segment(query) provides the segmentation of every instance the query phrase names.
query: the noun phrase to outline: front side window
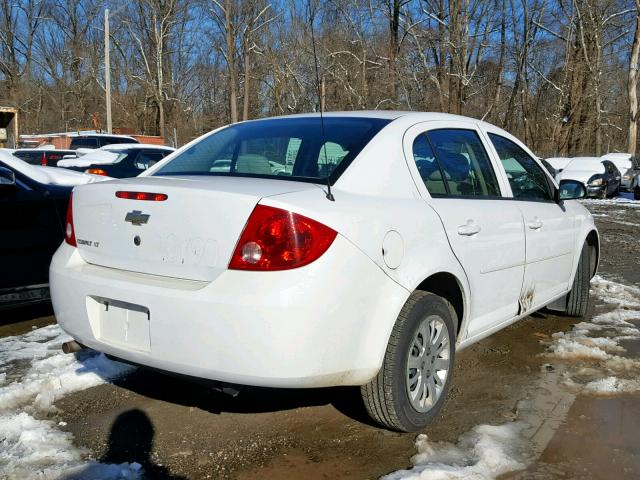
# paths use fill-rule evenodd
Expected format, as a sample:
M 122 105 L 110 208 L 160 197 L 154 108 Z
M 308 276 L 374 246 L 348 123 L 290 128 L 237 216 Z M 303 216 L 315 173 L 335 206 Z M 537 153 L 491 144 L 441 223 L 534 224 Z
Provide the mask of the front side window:
M 322 125 L 318 117 L 260 120 L 232 125 L 202 139 L 158 170 L 154 175 L 198 175 L 262 177 L 299 180 L 317 182 L 326 181 L 327 176 L 333 183 L 364 147 L 389 121 L 383 119 L 367 118 L 325 117 Z
M 479 196 L 500 197 L 500 191 L 496 176 L 487 154 L 480 139 L 475 131 L 462 129 L 439 129 L 429 131 L 418 137 L 414 143 L 414 158 L 424 182 L 431 195 L 438 196 L 459 196 L 468 197 Z
M 489 133 L 490 139 L 496 150 L 507 175 L 508 180 L 512 190 L 514 198 L 526 200 L 545 201 L 553 201 L 553 193 L 547 176 L 543 170 L 532 157 L 529 156 L 523 149 L 513 142 L 505 138 L 495 134 Z

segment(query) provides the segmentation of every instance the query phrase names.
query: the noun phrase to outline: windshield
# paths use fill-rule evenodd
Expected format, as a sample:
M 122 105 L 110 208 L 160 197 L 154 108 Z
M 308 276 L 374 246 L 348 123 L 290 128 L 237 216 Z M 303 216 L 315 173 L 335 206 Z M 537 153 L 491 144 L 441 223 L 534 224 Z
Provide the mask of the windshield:
M 86 137 L 76 137 L 78 138 L 73 138 L 70 145 L 70 149 L 74 150 L 80 148 L 98 148 L 98 142 L 96 138 Z
M 364 147 L 390 120 L 365 118 L 327 117 L 322 126 L 319 117 L 309 118 L 291 118 L 260 120 L 232 125 L 204 138 L 160 168 L 154 175 L 202 175 L 283 178 L 315 182 L 326 181 L 327 175 L 333 183 Z

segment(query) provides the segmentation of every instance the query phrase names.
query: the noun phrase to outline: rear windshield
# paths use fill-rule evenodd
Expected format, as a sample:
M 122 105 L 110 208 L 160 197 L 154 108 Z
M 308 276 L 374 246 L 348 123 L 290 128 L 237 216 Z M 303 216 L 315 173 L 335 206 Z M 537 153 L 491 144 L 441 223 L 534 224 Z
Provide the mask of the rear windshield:
M 157 171 L 153 175 L 199 175 L 283 178 L 314 182 L 330 180 L 334 182 L 366 145 L 389 121 L 384 119 L 362 118 L 327 117 L 321 126 L 320 118 L 298 118 L 262 120 L 232 125 L 214 134 L 204 138 L 177 156 Z
M 74 150 L 78 148 L 98 148 L 98 142 L 96 138 L 86 137 L 73 138 L 70 145 L 70 149 Z

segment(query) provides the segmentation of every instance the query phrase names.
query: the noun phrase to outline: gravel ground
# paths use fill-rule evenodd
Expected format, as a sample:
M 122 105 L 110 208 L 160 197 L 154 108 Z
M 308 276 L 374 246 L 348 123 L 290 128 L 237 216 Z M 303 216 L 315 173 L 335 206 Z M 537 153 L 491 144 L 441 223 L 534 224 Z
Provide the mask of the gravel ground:
M 89 450 L 93 458 L 106 463 L 139 462 L 146 473 L 145 478 L 172 479 L 220 478 L 224 479 L 279 478 L 331 479 L 372 478 L 412 466 L 410 459 L 415 453 L 416 435 L 392 433 L 371 426 L 363 414 L 356 389 L 282 390 L 248 388 L 233 397 L 193 382 L 140 368 L 126 378 L 68 395 L 54 403 L 57 409 L 52 418 L 75 437 L 74 443 Z M 541 423 L 531 438 L 535 455 L 526 470 L 508 474 L 504 478 L 640 478 L 640 396 L 636 393 L 590 396 L 560 385 L 568 379 L 564 363 L 552 361 L 547 357 L 554 333 L 571 331 L 577 320 L 539 312 L 459 353 L 449 398 L 439 419 L 425 431 L 431 441 L 456 442 L 460 435 L 481 424 L 497 425 L 527 416 L 530 424 Z M 596 217 L 602 240 L 601 276 L 628 285 L 640 285 L 640 204 L 610 202 L 585 202 Z M 46 309 L 39 308 L 6 315 L 0 329 L 0 337 L 16 334 L 54 321 Z M 640 357 L 640 348 L 632 341 L 625 344 L 627 358 Z M 611 307 L 596 303 L 586 318 L 609 311 Z M 522 413 L 523 398 L 530 402 L 526 415 Z

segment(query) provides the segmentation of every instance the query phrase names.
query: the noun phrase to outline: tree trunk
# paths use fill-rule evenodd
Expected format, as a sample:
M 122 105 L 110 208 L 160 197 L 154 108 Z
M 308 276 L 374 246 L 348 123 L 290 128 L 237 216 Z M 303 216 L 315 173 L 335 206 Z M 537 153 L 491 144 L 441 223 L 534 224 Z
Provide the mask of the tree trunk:
M 235 35 L 233 35 L 232 10 L 232 0 L 227 0 L 225 3 L 225 26 L 228 73 L 229 99 L 230 113 L 231 123 L 236 123 L 238 120 L 237 103 L 237 79 L 235 63 Z
M 243 108 L 243 120 L 245 121 L 249 119 L 249 111 L 250 89 L 250 51 L 248 47 L 249 42 L 246 40 L 244 48 L 244 85 Z
M 637 148 L 637 126 L 638 106 L 637 89 L 638 65 L 640 58 L 640 0 L 636 0 L 636 21 L 635 32 L 630 60 L 628 79 L 629 109 L 629 121 L 628 152 L 634 156 Z

